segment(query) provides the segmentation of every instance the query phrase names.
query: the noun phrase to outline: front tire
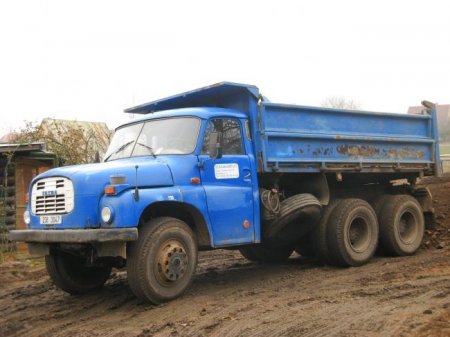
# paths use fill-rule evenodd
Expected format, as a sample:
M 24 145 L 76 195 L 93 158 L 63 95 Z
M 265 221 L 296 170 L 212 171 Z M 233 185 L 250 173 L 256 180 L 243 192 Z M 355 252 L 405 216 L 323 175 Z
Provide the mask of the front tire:
M 198 255 L 195 236 L 190 227 L 182 221 L 171 217 L 162 217 L 151 220 L 140 229 L 138 241 L 129 244 L 127 267 L 128 279 L 131 290 L 139 298 L 156 304 L 174 299 L 180 296 L 191 283 L 196 269 Z
M 89 292 L 99 288 L 104 284 L 109 277 L 112 269 L 110 265 L 86 266 L 85 259 L 77 256 L 62 252 L 57 251 L 45 257 L 46 266 L 48 273 L 56 286 L 66 292 L 73 294 L 81 294 Z

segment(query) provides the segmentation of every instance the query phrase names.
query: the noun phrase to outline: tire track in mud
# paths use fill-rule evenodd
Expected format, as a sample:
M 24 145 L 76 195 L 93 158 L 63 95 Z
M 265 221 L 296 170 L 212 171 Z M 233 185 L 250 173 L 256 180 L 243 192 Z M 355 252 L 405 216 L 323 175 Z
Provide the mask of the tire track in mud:
M 428 322 L 445 316 L 450 309 L 450 250 L 445 250 L 420 251 L 418 255 L 404 258 L 377 258 L 366 266 L 358 268 L 341 269 L 316 265 L 313 260 L 293 257 L 284 265 L 262 265 L 248 262 L 232 251 L 202 252 L 195 281 L 185 296 L 169 303 L 156 306 L 142 303 L 135 299 L 128 287 L 125 271 L 116 271 L 103 290 L 93 294 L 78 296 L 70 296 L 60 291 L 50 284 L 47 276 L 40 275 L 38 279 L 22 282 L 19 286 L 0 290 L 0 336 L 7 336 L 132 336 L 275 336 L 400 336 L 419 335 Z M 431 310 L 433 314 L 423 314 L 427 310 Z

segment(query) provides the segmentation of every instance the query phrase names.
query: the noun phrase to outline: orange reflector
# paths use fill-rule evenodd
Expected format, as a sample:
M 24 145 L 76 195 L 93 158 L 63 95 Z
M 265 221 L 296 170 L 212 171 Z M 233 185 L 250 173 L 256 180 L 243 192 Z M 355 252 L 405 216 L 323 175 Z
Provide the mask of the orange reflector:
M 109 185 L 107 185 L 104 190 L 105 194 L 108 195 L 115 195 L 115 186 Z
M 200 178 L 196 177 L 192 177 L 190 180 L 192 184 L 200 184 Z
M 243 223 L 243 227 L 246 229 L 248 229 L 250 225 L 250 222 L 247 220 L 246 219 Z

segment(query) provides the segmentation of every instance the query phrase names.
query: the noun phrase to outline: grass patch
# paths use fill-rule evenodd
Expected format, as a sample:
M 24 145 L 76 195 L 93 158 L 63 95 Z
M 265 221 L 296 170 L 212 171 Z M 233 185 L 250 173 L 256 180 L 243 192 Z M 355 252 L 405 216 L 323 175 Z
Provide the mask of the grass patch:
M 441 155 L 449 155 L 450 153 L 450 144 L 440 144 L 440 151 Z

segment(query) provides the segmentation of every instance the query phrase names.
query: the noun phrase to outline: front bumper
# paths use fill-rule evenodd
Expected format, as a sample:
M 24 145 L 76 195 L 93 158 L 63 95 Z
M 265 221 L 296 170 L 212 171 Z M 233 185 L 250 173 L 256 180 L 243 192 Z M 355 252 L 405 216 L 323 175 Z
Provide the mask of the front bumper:
M 57 230 L 53 229 L 45 230 L 11 230 L 9 233 L 9 239 L 12 241 L 33 242 L 40 243 L 87 243 L 102 242 L 125 241 L 135 241 L 138 237 L 138 228 L 113 228 L 111 229 L 63 229 Z

